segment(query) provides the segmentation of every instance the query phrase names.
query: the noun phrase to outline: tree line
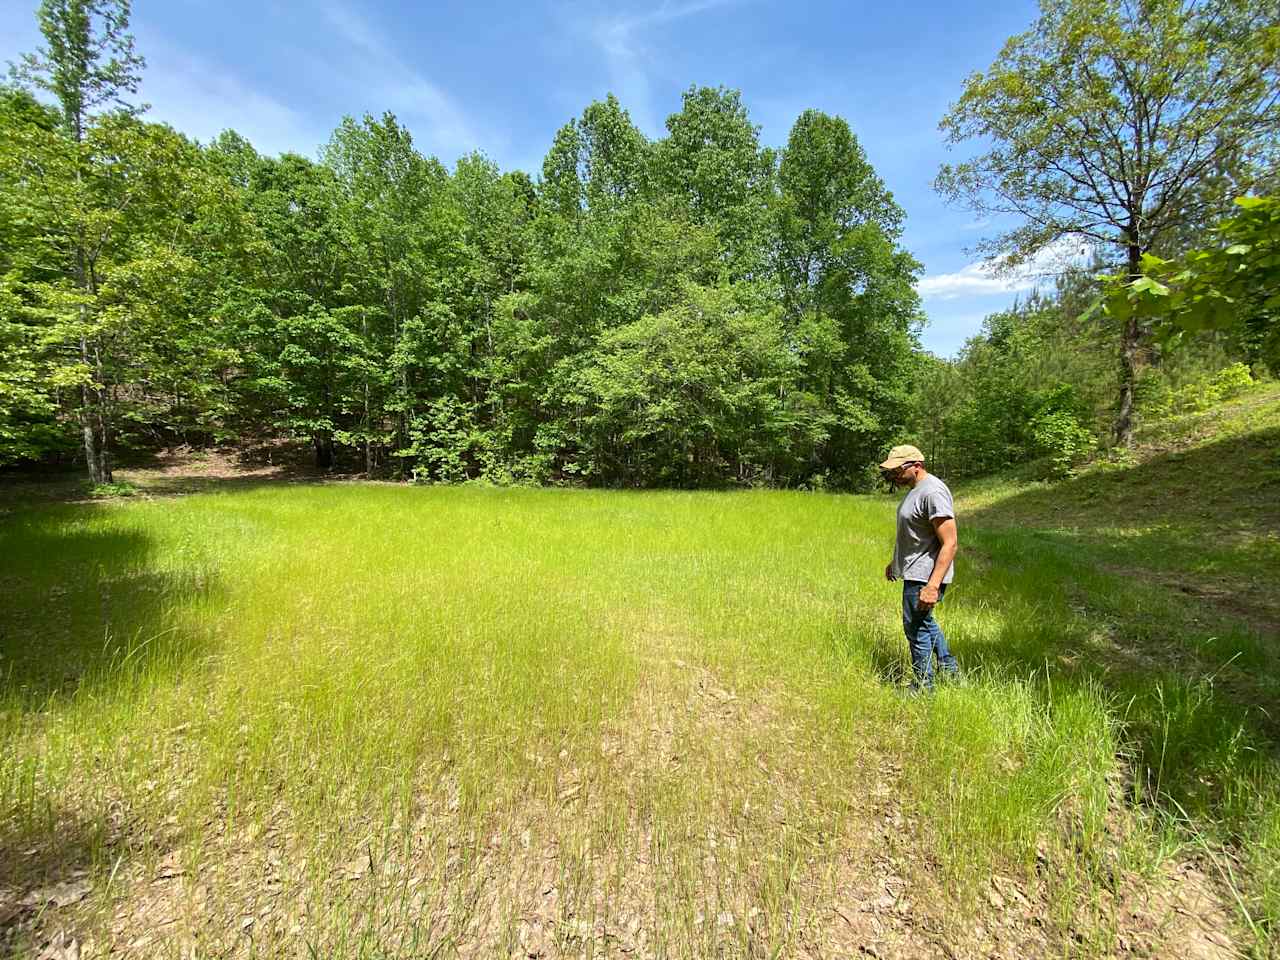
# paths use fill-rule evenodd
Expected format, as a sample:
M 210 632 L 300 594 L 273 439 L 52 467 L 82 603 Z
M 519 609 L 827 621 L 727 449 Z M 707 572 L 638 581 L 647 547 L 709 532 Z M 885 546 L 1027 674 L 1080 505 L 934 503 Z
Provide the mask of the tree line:
M 557 130 L 539 175 L 503 170 L 478 152 L 448 167 L 421 152 L 393 114 L 344 119 L 316 157 L 263 155 L 234 131 L 203 145 L 147 118 L 132 101 L 145 63 L 133 48 L 127 0 L 43 0 L 36 14 L 47 46 L 20 61 L 0 96 L 0 463 L 76 459 L 96 484 L 110 481 L 119 454 L 173 445 L 288 437 L 309 443 L 320 468 L 342 463 L 379 477 L 632 486 L 777 485 L 860 489 L 886 445 L 922 431 L 971 471 L 1040 452 L 1059 459 L 1109 417 L 1121 443 L 1130 437 L 1144 361 L 1156 359 L 1155 325 L 1139 311 L 1100 313 L 1092 273 L 1060 281 L 1057 292 L 993 318 L 957 361 L 939 361 L 920 350 L 919 264 L 901 245 L 904 215 L 843 118 L 806 110 L 780 150 L 764 145 L 736 90 L 690 87 L 658 140 L 648 139 L 611 95 Z M 993 148 L 940 174 L 939 190 L 977 209 L 1021 216 L 1020 224 L 987 248 L 1012 268 L 1061 237 L 1087 237 L 1130 284 L 1156 253 L 1173 255 L 1204 239 L 1233 197 L 1274 176 L 1276 27 L 1245 3 L 1106 0 L 1045 0 L 1036 26 L 1010 43 L 988 72 L 972 76 L 942 127 L 955 142 L 978 136 Z M 982 402 L 991 364 L 1013 342 L 1024 395 L 995 418 Z M 1221 331 L 1211 337 L 1223 365 L 1248 353 L 1245 341 Z
M 78 453 L 95 483 L 110 479 L 113 458 L 120 449 L 275 435 L 307 439 L 321 468 L 343 456 L 373 474 L 446 480 L 576 481 L 621 485 L 858 483 L 881 447 L 905 426 L 921 313 L 913 284 L 919 265 L 900 245 L 903 215 L 844 120 L 811 110 L 800 116 L 782 150 L 767 149 L 734 90 L 691 88 L 659 141 L 646 139 L 614 97 L 593 104 L 557 132 L 537 180 L 472 154 L 450 169 L 415 149 L 410 133 L 390 114 L 343 120 L 316 161 L 298 155 L 264 156 L 233 132 L 202 146 L 124 106 L 94 112 L 134 91 L 142 65 L 126 32 L 128 7 L 115 4 L 116 18 L 71 15 L 112 6 L 46 2 L 39 12 L 48 50 L 28 60 L 26 75 L 53 93 L 60 110 L 15 87 L 0 105 L 0 167 L 5 385 L 0 454 L 6 460 Z

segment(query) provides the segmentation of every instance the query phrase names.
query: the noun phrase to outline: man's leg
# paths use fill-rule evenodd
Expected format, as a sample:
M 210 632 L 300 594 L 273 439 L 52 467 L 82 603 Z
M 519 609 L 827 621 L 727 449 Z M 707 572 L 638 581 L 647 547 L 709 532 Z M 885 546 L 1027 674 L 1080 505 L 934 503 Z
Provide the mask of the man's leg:
M 939 669 L 943 672 L 953 676 L 958 675 L 959 671 L 958 662 L 950 651 L 941 627 L 933 616 L 931 611 L 926 621 L 931 635 L 933 653 L 936 655 Z M 945 596 L 946 585 L 939 587 L 939 604 Z
M 925 625 L 926 621 L 931 619 L 931 615 L 919 610 L 917 604 L 919 594 L 925 583 L 916 581 L 903 581 L 903 626 L 909 648 L 916 685 L 927 689 L 932 687 L 932 662 L 934 645 L 931 631 Z

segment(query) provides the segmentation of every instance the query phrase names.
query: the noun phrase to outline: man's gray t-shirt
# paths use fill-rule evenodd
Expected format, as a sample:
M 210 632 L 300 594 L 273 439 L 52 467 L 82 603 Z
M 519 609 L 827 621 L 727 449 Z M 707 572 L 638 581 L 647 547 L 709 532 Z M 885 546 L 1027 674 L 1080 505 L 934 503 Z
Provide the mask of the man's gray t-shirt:
M 903 580 L 928 581 L 933 571 L 941 545 L 932 521 L 939 518 L 955 518 L 952 494 L 944 482 L 930 474 L 910 489 L 900 504 L 897 513 L 897 528 L 892 570 L 896 577 Z M 954 563 L 942 579 L 944 584 L 953 581 Z

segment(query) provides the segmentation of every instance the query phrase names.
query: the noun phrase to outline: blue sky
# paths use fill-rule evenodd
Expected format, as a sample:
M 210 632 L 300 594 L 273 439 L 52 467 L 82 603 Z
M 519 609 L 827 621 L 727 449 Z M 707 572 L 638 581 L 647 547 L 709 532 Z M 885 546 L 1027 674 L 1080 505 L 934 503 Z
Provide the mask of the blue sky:
M 1032 280 L 991 278 L 966 251 L 990 229 L 969 212 L 946 207 L 930 186 L 940 164 L 961 155 L 947 150 L 936 125 L 969 73 L 988 67 L 1006 37 L 1026 29 L 1037 13 L 1034 0 L 981 3 L 796 2 L 792 0 L 675 0 L 645 3 L 372 2 L 368 0 L 134 0 L 132 29 L 148 62 L 141 97 L 152 105 L 151 116 L 204 141 L 230 126 L 265 152 L 292 150 L 313 156 L 343 115 L 392 111 L 410 128 L 420 149 L 450 164 L 461 154 L 480 148 L 502 166 L 536 173 L 556 129 L 592 101 L 614 92 L 648 136 L 661 136 L 666 116 L 679 109 L 681 92 L 694 84 L 738 88 L 767 145 L 783 145 L 795 117 L 809 107 L 844 116 L 907 214 L 904 244 L 926 267 L 920 287 L 930 321 L 922 338 L 927 349 L 949 356 L 980 328 L 982 317 L 1009 304 Z M 31 0 L 0 0 L 0 62 L 40 45 Z

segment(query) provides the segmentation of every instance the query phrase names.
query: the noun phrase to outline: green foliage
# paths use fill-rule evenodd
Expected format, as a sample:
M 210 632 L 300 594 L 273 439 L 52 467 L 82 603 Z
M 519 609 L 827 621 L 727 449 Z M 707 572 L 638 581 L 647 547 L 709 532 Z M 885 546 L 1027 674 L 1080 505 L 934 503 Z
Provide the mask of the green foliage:
M 1224 368 L 1214 375 L 1211 385 L 1219 400 L 1232 399 L 1249 389 L 1255 382 L 1247 365 L 1240 361 Z
M 1174 344 L 1203 330 L 1225 330 L 1239 337 L 1252 359 L 1280 369 L 1280 262 L 1280 196 L 1236 198 L 1236 213 L 1220 222 L 1213 232 L 1215 244 L 1168 260 L 1147 253 L 1141 260 L 1141 274 L 1134 279 L 1126 275 L 1107 275 L 1108 287 L 1106 310 L 1121 321 L 1134 317 L 1151 324 L 1164 340 Z
M 459 482 L 486 472 L 482 469 L 486 464 L 483 455 L 488 435 L 477 426 L 474 408 L 455 396 L 444 396 L 431 401 L 420 415 L 416 416 L 409 427 L 410 443 L 404 450 L 397 451 L 396 455 L 410 459 L 417 465 L 413 472 L 414 479 L 446 482 Z
M 1017 467 L 1040 475 L 1061 476 L 1094 447 L 1096 434 L 1108 415 L 1115 381 L 1113 332 L 1090 314 L 1076 312 L 1087 299 L 1090 281 L 1085 273 L 1064 276 L 1054 296 L 1033 295 L 1026 303 L 987 318 L 982 335 L 969 340 L 957 361 L 931 361 L 923 373 L 915 418 L 923 452 L 947 475 L 970 476 Z
M 913 420 L 914 437 L 941 473 L 959 477 L 1009 470 L 1036 477 L 1062 477 L 1094 453 L 1113 413 L 1116 378 L 1114 326 L 1086 303 L 1097 303 L 1089 270 L 1064 276 L 1053 295 L 1034 295 L 1025 303 L 986 318 L 983 335 L 971 339 L 955 361 L 930 359 L 922 365 Z M 1190 335 L 1169 346 L 1153 343 L 1150 363 L 1136 380 L 1133 411 L 1139 424 L 1154 424 L 1167 417 L 1209 410 L 1249 389 L 1254 382 L 1249 366 L 1238 358 L 1246 352 L 1237 338 L 1213 331 Z M 1115 448 L 1102 451 L 1105 460 L 1128 463 Z
M 1264 153 L 1280 122 L 1274 96 L 1280 54 L 1280 23 L 1274 10 L 1232 0 L 1197 3 L 1169 0 L 1132 4 L 1114 0 L 1042 0 L 1040 17 L 1032 29 L 1010 39 L 988 71 L 970 76 L 962 95 L 940 124 L 951 143 L 982 136 L 993 143 L 987 153 L 940 172 L 937 185 L 945 194 L 984 212 L 1024 216 L 1025 222 L 994 241 L 992 247 L 1019 262 L 1058 237 L 1084 237 L 1140 255 L 1189 216 L 1186 201 L 1204 187 L 1208 168 L 1230 169 L 1235 182 L 1250 183 L 1258 174 L 1248 161 Z
M 15 77 L 53 95 L 61 106 L 64 129 L 76 142 L 83 138 L 88 119 L 96 108 L 105 106 L 132 110 L 123 94 L 136 94 L 145 62 L 134 50 L 134 38 L 127 32 L 130 16 L 130 0 L 42 0 L 35 16 L 48 47 L 23 56 L 13 70 Z
M 1250 189 L 1265 171 L 1280 120 L 1275 90 L 1280 78 L 1280 18 L 1275 7 L 1233 0 L 1126 2 L 1122 0 L 1042 0 L 1040 17 L 1032 29 L 1010 39 L 988 71 L 972 75 L 940 126 L 953 144 L 976 138 L 989 147 L 975 158 L 941 170 L 936 185 L 943 194 L 986 215 L 1014 216 L 1016 225 L 984 246 L 1012 267 L 1059 241 L 1095 244 L 1109 260 L 1122 262 L 1129 279 L 1138 276 L 1144 255 L 1166 247 L 1225 207 L 1227 196 Z M 1133 393 L 1145 331 L 1132 317 L 1113 312 L 1118 321 L 1121 370 L 1115 428 L 1119 442 L 1130 441 Z M 1143 286 L 1135 294 L 1159 293 L 1158 288 Z
M 1175 387 L 1170 385 L 1165 378 L 1155 374 L 1140 380 L 1139 409 L 1145 419 L 1157 420 L 1167 416 L 1201 412 L 1237 396 L 1255 384 L 1247 364 L 1237 362 L 1212 372 L 1204 372 Z
M 788 407 L 785 393 L 796 362 L 784 350 L 779 314 L 748 287 L 699 288 L 690 285 L 671 308 L 608 331 L 573 381 L 585 409 L 574 430 L 582 453 L 564 467 L 566 472 L 595 480 L 639 485 L 704 486 L 731 481 L 749 483 L 769 481 L 771 468 L 795 440 L 803 441 L 804 417 Z
M 1074 465 L 1093 449 L 1096 439 L 1092 433 L 1080 424 L 1075 415 L 1063 409 L 1049 409 L 1036 415 L 1030 423 L 1030 438 L 1036 452 L 1048 461 L 1050 475 L 1056 477 L 1066 476 Z
M 5 389 L 0 405 L 0 458 L 61 451 L 74 419 L 92 483 L 111 482 L 112 451 L 118 446 L 153 445 L 178 435 L 216 438 L 230 398 L 218 374 L 236 360 L 219 321 L 211 319 L 222 269 L 235 257 L 241 235 L 229 186 L 210 170 L 200 149 L 167 126 L 143 123 L 125 98 L 136 91 L 143 60 L 134 54 L 127 0 L 45 0 L 37 15 L 48 47 L 23 59 L 14 76 L 55 96 L 62 111 L 59 123 L 24 94 L 6 94 L 0 116 L 0 208 L 9 246 L 0 305 L 0 348 Z
M 7 135 L 0 149 L 0 191 L 18 224 L 40 223 L 45 228 L 15 248 L 3 293 L 3 350 L 18 352 L 6 366 L 6 394 L 25 409 L 33 443 L 42 444 L 67 432 L 55 422 L 72 410 L 94 437 L 95 454 L 108 466 L 111 445 L 154 444 L 158 438 L 192 429 L 209 437 L 213 422 L 227 412 L 227 396 L 214 372 L 230 360 L 225 334 L 217 324 L 199 320 L 214 308 L 212 271 L 226 249 L 233 206 L 223 185 L 209 176 L 198 148 L 169 129 L 117 114 L 88 120 L 79 144 L 38 123 L 9 114 L 4 117 Z M 26 384 L 15 398 L 15 377 Z
M 106 483 L 96 484 L 90 488 L 90 496 L 96 499 L 111 499 L 136 496 L 139 492 L 138 486 L 126 481 L 114 481 Z
M 676 201 L 696 224 L 714 229 L 724 244 L 726 265 L 734 279 L 756 274 L 766 259 L 768 232 L 767 220 L 775 163 L 774 152 L 760 147 L 759 128 L 751 123 L 739 92 L 722 88 L 692 87 L 683 94 L 682 110 L 667 119 L 668 136 L 657 144 L 654 151 L 655 178 L 662 193 Z
M 766 148 L 737 91 L 692 86 L 660 138 L 649 141 L 614 96 L 591 104 L 558 131 L 536 181 L 471 154 L 450 170 L 420 152 L 394 115 L 343 119 L 316 162 L 294 154 L 267 158 L 230 130 L 202 148 L 161 125 L 144 123 L 127 103 L 142 65 L 126 32 L 129 8 L 122 0 L 48 0 L 39 14 L 49 46 L 17 72 L 27 85 L 56 94 L 58 109 L 43 106 L 24 90 L 4 90 L 0 105 L 0 462 L 82 455 L 94 481 L 109 482 L 113 450 L 280 435 L 311 443 L 318 466 L 422 480 L 697 486 L 756 484 L 857 490 L 872 483 L 868 468 L 892 441 L 920 438 L 935 465 L 961 476 L 1032 461 L 1060 474 L 1088 447 L 1118 387 L 1113 355 L 1127 335 L 1080 316 L 1093 291 L 1081 274 L 1069 278 L 1050 301 L 1040 297 L 994 318 L 955 364 L 920 355 L 919 263 L 901 246 L 904 216 L 845 120 L 810 109 L 799 115 L 782 150 Z M 1019 201 L 1050 203 L 1044 164 L 1017 144 L 1084 164 L 1080 149 L 1111 149 L 1078 134 L 1099 109 L 1158 88 L 1174 60 L 1186 70 L 1168 97 L 1205 94 L 1226 133 L 1250 108 L 1259 62 L 1227 104 L 1186 39 L 1202 21 L 1165 0 L 1134 15 L 1099 0 L 1046 3 L 1040 22 L 969 86 L 945 124 L 952 135 L 989 135 L 995 152 L 955 171 L 955 185 L 991 183 L 986 161 L 1022 159 Z M 1166 379 L 1170 393 L 1266 341 L 1257 313 L 1246 331 L 1221 337 L 1221 354 Z M 1127 36 L 1119 47 L 1143 69 L 1126 80 L 1104 45 L 1135 16 L 1148 20 L 1166 46 Z M 1236 77 L 1248 13 L 1223 7 L 1223 68 Z M 1182 138 L 1199 120 L 1163 115 L 1173 156 L 1205 159 Z M 1262 248 L 1252 235 L 1232 233 L 1232 256 Z M 1046 110 L 1035 90 L 1076 98 Z M 1017 235 L 1019 256 L 1050 236 Z M 1087 232 L 1077 220 L 1060 220 L 1057 234 Z M 1179 219 L 1147 208 L 1143 223 Z M 1066 89 L 1103 64 L 1085 90 Z M 1227 181 L 1245 169 L 1223 161 Z

